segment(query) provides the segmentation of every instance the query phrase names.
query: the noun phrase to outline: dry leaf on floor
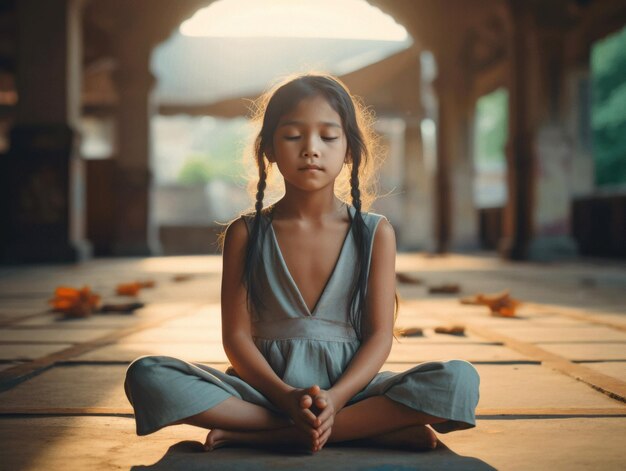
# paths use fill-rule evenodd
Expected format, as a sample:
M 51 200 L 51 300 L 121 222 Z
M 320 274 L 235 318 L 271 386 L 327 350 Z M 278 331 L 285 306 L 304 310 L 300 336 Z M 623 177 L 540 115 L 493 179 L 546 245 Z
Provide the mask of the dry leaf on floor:
M 473 296 L 463 298 L 459 299 L 462 304 L 479 305 L 484 305 L 489 307 L 492 316 L 507 317 L 515 317 L 517 308 L 522 304 L 520 301 L 510 297 L 508 289 L 502 292 L 491 294 L 487 294 L 479 293 Z
M 396 280 L 400 283 L 419 285 L 423 284 L 423 280 L 417 277 L 401 272 L 397 272 L 396 275 Z
M 175 282 L 189 281 L 192 277 L 192 275 L 186 274 L 180 274 L 172 277 L 172 280 Z
M 139 292 L 142 287 L 141 283 L 137 282 L 133 282 L 131 283 L 126 283 L 118 284 L 116 288 L 116 294 L 123 296 L 137 296 Z
M 61 286 L 56 288 L 55 293 L 55 297 L 48 301 L 53 307 L 53 311 L 65 313 L 66 317 L 82 318 L 90 316 L 95 309 L 100 305 L 100 296 L 92 292 L 88 286 L 78 289 L 70 287 Z
M 139 302 L 132 302 L 134 303 L 105 304 L 100 308 L 100 312 L 105 313 L 109 312 L 120 313 L 132 313 L 136 310 L 144 307 L 146 304 Z
M 435 333 L 452 335 L 456 335 L 460 336 L 465 335 L 465 327 L 460 325 L 456 325 L 447 327 L 441 326 L 434 329 Z
M 443 284 L 429 287 L 429 294 L 455 294 L 460 292 L 460 286 L 457 284 Z
M 403 337 L 414 337 L 423 336 L 423 329 L 418 327 L 410 327 L 408 328 L 399 328 L 395 329 L 395 333 Z

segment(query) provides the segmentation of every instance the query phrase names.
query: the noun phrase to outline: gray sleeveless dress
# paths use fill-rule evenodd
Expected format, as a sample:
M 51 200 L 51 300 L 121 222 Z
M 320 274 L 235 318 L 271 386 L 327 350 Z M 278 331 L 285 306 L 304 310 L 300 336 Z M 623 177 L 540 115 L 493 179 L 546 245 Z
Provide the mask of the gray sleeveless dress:
M 352 235 L 347 235 L 334 269 L 314 309 L 310 312 L 290 273 L 280 250 L 269 216 L 265 213 L 261 218 L 265 235 L 260 243 L 264 261 L 263 266 L 266 275 L 260 292 L 264 293 L 265 308 L 252 314 L 253 341 L 278 376 L 286 383 L 294 387 L 303 388 L 316 384 L 327 390 L 339 379 L 360 345 L 348 317 L 349 291 L 355 264 L 356 248 Z M 137 435 L 150 434 L 171 423 L 211 408 L 233 396 L 282 414 L 263 394 L 238 377 L 231 367 L 225 373 L 200 363 L 192 363 L 168 356 L 142 356 L 128 366 L 124 385 L 126 394 L 135 411 Z M 479 396 L 479 376 L 471 364 L 461 359 L 442 362 L 430 362 L 419 364 L 402 373 L 380 372 L 345 405 L 373 396 L 382 395 L 416 410 L 449 420 L 432 427 L 442 433 L 475 426 L 475 411 Z M 369 230 L 366 236 L 369 248 L 367 268 L 369 274 L 373 236 L 382 215 L 363 212 L 363 218 Z M 253 215 L 244 215 L 247 226 L 251 228 Z M 350 216 L 354 216 L 355 208 L 347 205 Z

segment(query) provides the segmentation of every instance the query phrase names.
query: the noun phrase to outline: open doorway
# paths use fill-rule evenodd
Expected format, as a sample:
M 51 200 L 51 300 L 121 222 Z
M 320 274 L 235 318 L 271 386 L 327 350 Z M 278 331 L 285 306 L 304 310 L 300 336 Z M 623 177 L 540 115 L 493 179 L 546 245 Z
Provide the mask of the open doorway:
M 474 204 L 478 210 L 479 218 L 479 232 L 481 248 L 488 250 L 495 250 L 501 237 L 503 211 L 507 201 L 507 164 L 505 148 L 508 137 L 508 92 L 506 88 L 502 87 L 480 97 L 477 101 L 475 106 L 473 150 L 474 178 L 473 186 Z

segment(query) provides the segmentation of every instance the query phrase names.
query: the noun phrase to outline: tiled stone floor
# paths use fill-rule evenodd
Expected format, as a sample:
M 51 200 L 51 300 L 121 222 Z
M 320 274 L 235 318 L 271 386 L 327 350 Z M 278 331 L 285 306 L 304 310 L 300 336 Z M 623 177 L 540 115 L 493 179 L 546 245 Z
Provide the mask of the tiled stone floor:
M 439 436 L 443 445 L 435 452 L 421 453 L 393 450 L 330 446 L 315 455 L 242 448 L 223 448 L 211 453 L 198 452 L 207 432 L 189 425 L 169 427 L 147 437 L 138 437 L 122 384 L 127 364 L 139 355 L 164 354 L 225 369 L 229 362 L 221 346 L 219 297 L 221 260 L 218 256 L 95 260 L 79 265 L 0 268 L 0 469 L 17 470 L 62 469 L 179 469 L 183 470 L 358 469 L 398 470 L 421 469 L 626 469 L 626 301 L 626 263 L 587 260 L 546 264 L 504 262 L 490 255 L 454 255 L 430 258 L 417 254 L 399 254 L 396 268 L 424 280 L 422 285 L 397 284 L 402 301 L 397 326 L 424 328 L 423 337 L 399 338 L 382 370 L 403 371 L 422 361 L 459 358 L 474 362 L 482 379 L 477 428 Z M 86 319 L 66 321 L 47 311 L 46 301 L 58 285 L 89 285 L 109 302 L 122 299 L 112 295 L 116 282 L 155 279 L 156 288 L 143 290 L 138 298 L 147 305 L 131 315 L 99 314 Z M 484 307 L 460 305 L 458 296 L 506 289 L 525 302 L 515 319 L 491 317 Z M 461 295 L 428 295 L 427 286 L 451 282 L 461 284 Z M 466 325 L 466 336 L 436 334 L 433 327 L 454 324 Z M 188 281 L 174 282 L 173 274 L 190 274 Z

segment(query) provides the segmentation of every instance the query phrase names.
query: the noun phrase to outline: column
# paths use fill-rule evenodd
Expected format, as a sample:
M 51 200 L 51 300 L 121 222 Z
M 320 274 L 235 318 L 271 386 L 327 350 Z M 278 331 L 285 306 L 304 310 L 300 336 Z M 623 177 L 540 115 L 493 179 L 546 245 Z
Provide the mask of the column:
M 119 68 L 114 77 L 119 97 L 117 124 L 118 151 L 115 176 L 115 221 L 113 251 L 118 256 L 146 256 L 160 253 L 157 230 L 152 215 L 152 204 L 151 139 L 150 121 L 153 111 L 151 96 L 155 80 L 150 70 L 150 55 L 154 43 L 146 36 L 126 30 L 122 41 L 115 45 Z
M 510 19 L 509 142 L 507 146 L 509 196 L 504 215 L 503 238 L 499 246 L 502 256 L 515 260 L 551 260 L 576 256 L 576 246 L 570 234 L 570 178 L 573 153 L 560 113 L 561 91 L 564 76 L 561 50 L 563 34 L 558 28 L 549 26 L 550 18 L 543 18 L 539 25 L 537 14 L 528 3 L 520 0 L 510 0 Z
M 85 217 L 84 212 L 85 198 L 83 164 L 77 153 L 78 121 L 80 114 L 82 54 L 81 19 L 82 0 L 76 0 L 21 0 L 16 3 L 18 23 L 17 85 L 18 99 L 15 125 L 11 132 L 11 145 L 2 172 L 5 176 L 1 191 L 4 200 L 3 235 L 0 244 L 0 260 L 6 263 L 70 262 L 88 258 L 91 248 L 84 238 Z
M 406 120 L 405 139 L 405 168 L 404 185 L 406 197 L 404 208 L 405 214 L 402 241 L 403 247 L 410 250 L 421 250 L 432 251 L 434 247 L 434 240 L 432 228 L 433 215 L 434 187 L 432 180 L 434 175 L 434 169 L 429 164 L 424 155 L 421 128 L 421 121 L 418 117 Z
M 450 250 L 472 250 L 478 248 L 478 215 L 474 204 L 473 191 L 473 164 L 471 158 L 469 134 L 469 113 L 467 101 L 468 89 L 466 73 L 455 59 L 458 55 L 455 48 L 447 49 L 437 52 L 438 75 L 435 81 L 438 103 L 437 135 L 436 196 L 436 236 L 438 253 L 444 253 Z

